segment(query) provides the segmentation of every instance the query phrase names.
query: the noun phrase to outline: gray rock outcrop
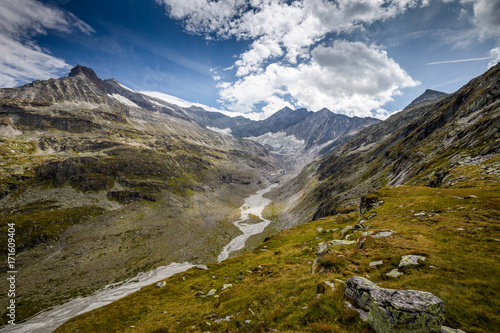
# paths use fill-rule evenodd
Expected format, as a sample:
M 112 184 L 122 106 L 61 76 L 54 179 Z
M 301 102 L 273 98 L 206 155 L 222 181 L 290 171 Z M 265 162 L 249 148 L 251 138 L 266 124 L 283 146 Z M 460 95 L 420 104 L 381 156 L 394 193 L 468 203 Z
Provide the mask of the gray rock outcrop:
M 402 257 L 400 263 L 398 267 L 400 268 L 415 267 L 419 266 L 419 260 L 423 261 L 427 260 L 425 256 L 413 255 L 405 255 L 403 256 Z
M 346 281 L 346 289 L 345 293 L 346 297 L 355 300 L 361 309 L 358 310 L 375 331 L 379 333 L 401 332 L 412 333 L 422 333 L 441 332 L 441 326 L 444 321 L 444 314 L 445 308 L 442 300 L 430 293 L 422 291 L 410 290 L 398 290 L 381 288 L 372 282 L 362 277 L 354 277 Z

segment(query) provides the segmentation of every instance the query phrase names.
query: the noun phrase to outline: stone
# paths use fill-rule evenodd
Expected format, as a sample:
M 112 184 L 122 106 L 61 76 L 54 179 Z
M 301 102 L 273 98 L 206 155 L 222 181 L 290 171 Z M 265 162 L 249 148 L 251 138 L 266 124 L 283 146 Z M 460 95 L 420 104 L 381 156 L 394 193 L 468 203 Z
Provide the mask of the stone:
M 199 265 L 195 266 L 197 268 L 195 269 L 204 270 L 208 270 L 208 267 L 205 265 Z
M 383 264 L 383 262 L 381 259 L 380 261 L 376 261 L 372 262 L 369 263 L 369 267 L 375 267 Z
M 381 333 L 393 332 L 422 333 L 440 333 L 442 324 L 444 321 L 444 304 L 442 300 L 430 293 L 422 291 L 412 290 L 400 290 L 380 288 L 375 284 L 367 279 L 362 277 L 354 277 L 346 281 L 346 289 L 345 293 L 346 297 L 355 300 L 361 310 L 367 312 L 366 320 L 376 332 Z
M 387 274 L 386 272 L 386 276 L 388 276 L 396 278 L 402 275 L 404 275 L 404 273 L 398 271 L 398 269 L 394 269 L 389 272 Z
M 333 291 L 335 290 L 335 286 L 333 282 L 331 281 L 324 281 L 317 286 L 317 294 L 324 294 L 327 290 L 331 290 Z
M 466 199 L 479 198 L 477 196 L 473 195 L 467 195 L 467 197 L 466 195 L 464 199 Z
M 454 329 L 446 326 L 442 326 L 441 329 L 440 333 L 466 333 L 465 331 L 458 329 Z
M 354 227 L 349 225 L 345 227 L 341 232 L 341 236 L 342 236 L 349 230 L 353 228 Z
M 318 232 L 322 232 L 324 229 L 320 227 L 316 227 L 318 228 L 316 229 Z
M 395 231 L 383 231 L 385 232 L 381 232 L 375 235 L 372 235 L 372 238 L 380 238 L 387 237 L 391 236 L 394 232 Z
M 222 290 L 224 290 L 232 287 L 233 285 L 230 283 L 226 284 L 224 284 L 222 288 Z
M 207 296 L 211 296 L 215 294 L 217 291 L 216 289 L 211 289 L 207 294 Z
M 333 246 L 344 245 L 351 245 L 356 243 L 356 241 L 342 240 L 332 240 L 328 243 Z
M 368 236 L 373 234 L 375 232 L 373 231 L 365 231 L 367 232 L 363 232 L 362 231 L 361 236 Z
M 400 263 L 398 267 L 401 268 L 414 267 L 419 266 L 419 260 L 425 261 L 426 259 L 426 257 L 425 256 L 413 255 L 404 255 L 406 256 L 402 256 Z
M 322 243 L 319 243 L 317 246 L 318 249 L 317 250 L 316 254 L 317 256 L 321 256 L 327 253 L 328 249 L 328 243 L 326 242 Z
M 415 213 L 414 216 L 417 217 L 422 217 L 427 215 L 427 213 L 423 212 L 419 212 L 421 213 Z
M 159 281 L 161 282 L 157 282 L 155 285 L 155 287 L 160 288 L 162 288 L 166 286 L 166 281 Z

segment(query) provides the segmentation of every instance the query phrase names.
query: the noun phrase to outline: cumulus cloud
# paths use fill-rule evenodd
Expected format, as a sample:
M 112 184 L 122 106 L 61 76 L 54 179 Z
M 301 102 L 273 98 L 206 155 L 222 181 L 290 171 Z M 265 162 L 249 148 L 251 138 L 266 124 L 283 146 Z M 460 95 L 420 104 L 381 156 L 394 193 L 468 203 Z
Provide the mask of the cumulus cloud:
M 500 34 L 500 1 L 496 0 L 462 0 L 463 3 L 473 3 L 474 18 L 474 22 L 480 30 L 481 37 L 491 37 L 491 36 L 499 38 Z
M 245 76 L 234 83 L 224 83 L 219 85 L 221 98 L 229 103 L 225 107 L 242 112 L 255 112 L 255 105 L 261 103 L 270 105 L 291 106 L 285 103 L 285 97 L 289 97 L 292 101 L 296 101 L 296 106 L 303 106 L 315 111 L 325 107 L 335 112 L 361 116 L 371 116 L 381 114 L 381 106 L 392 100 L 392 96 L 401 93 L 399 89 L 414 86 L 418 84 L 393 60 L 389 58 L 386 52 L 374 46 L 368 46 L 362 43 L 339 40 L 330 45 L 321 45 L 313 49 L 311 61 L 294 66 L 275 63 L 269 65 L 263 72 Z M 267 108 L 267 112 L 272 111 Z
M 35 43 L 32 39 L 35 35 L 46 34 L 47 30 L 55 30 L 68 33 L 72 31 L 77 30 L 87 34 L 94 31 L 91 27 L 70 13 L 66 12 L 54 7 L 47 6 L 35 0 L 2 0 L 2 9 L 0 13 L 0 30 L 2 34 L 0 38 L 0 73 L 0 86 L 4 87 L 13 86 L 34 79 L 44 79 L 49 78 L 61 70 L 71 68 L 64 60 L 54 57 Z
M 271 108 L 294 105 L 318 110 L 327 106 L 335 111 L 358 115 L 382 114 L 381 107 L 403 88 L 413 86 L 416 82 L 379 48 L 362 44 L 339 41 L 329 46 L 323 45 L 329 36 L 361 30 L 374 22 L 395 17 L 410 8 L 428 5 L 429 0 L 339 0 L 335 1 L 319 0 L 229 0 L 225 1 L 205 0 L 154 0 L 160 4 L 164 5 L 167 15 L 183 22 L 186 31 L 210 38 L 231 38 L 252 40 L 248 50 L 240 55 L 231 68 L 236 70 L 236 82 L 218 82 L 219 96 L 226 106 L 238 112 L 256 112 L 256 104 L 267 114 L 272 112 Z
M 496 47 L 490 51 L 491 59 L 489 63 L 488 64 L 488 68 L 492 67 L 498 63 L 500 62 L 500 47 Z

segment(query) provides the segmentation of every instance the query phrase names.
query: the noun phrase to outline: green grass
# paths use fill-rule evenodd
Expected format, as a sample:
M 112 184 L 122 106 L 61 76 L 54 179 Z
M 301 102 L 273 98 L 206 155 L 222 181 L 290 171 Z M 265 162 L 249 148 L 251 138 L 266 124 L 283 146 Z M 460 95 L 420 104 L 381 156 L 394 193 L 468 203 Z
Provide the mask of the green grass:
M 356 314 L 343 308 L 343 285 L 335 279 L 344 280 L 356 275 L 364 276 L 386 288 L 427 290 L 444 300 L 446 311 L 446 325 L 474 333 L 494 332 L 500 325 L 498 312 L 500 308 L 498 276 L 500 272 L 498 253 L 500 202 L 500 187 L 497 179 L 493 180 L 476 173 L 451 188 L 436 188 L 405 186 L 384 188 L 370 195 L 386 202 L 382 206 L 366 213 L 364 219 L 376 211 L 377 216 L 365 222 L 373 231 L 394 230 L 395 234 L 386 238 L 367 238 L 362 247 L 356 245 L 336 247 L 330 246 L 330 252 L 319 260 L 318 274 L 311 271 L 318 242 L 341 238 L 340 232 L 345 226 L 355 224 L 360 217 L 357 212 L 329 217 L 277 233 L 252 252 L 218 263 L 211 264 L 208 271 L 193 269 L 167 279 L 167 286 L 160 289 L 150 286 L 121 300 L 73 319 L 59 328 L 58 332 L 263 332 L 274 329 L 284 332 L 370 332 L 371 328 L 360 320 Z M 386 277 L 386 273 L 398 266 L 401 255 L 416 254 L 427 256 L 427 260 L 419 267 L 401 270 L 405 274 L 397 279 Z M 333 281 L 337 287 L 335 291 L 319 286 L 325 281 Z M 383 265 L 370 269 L 369 262 L 383 259 Z M 359 231 L 351 231 L 350 239 L 362 238 Z M 210 289 L 217 289 L 216 297 L 206 295 Z M 220 291 L 225 283 L 232 283 L 233 287 Z M 468 195 L 474 195 L 478 198 L 460 199 Z M 421 212 L 426 212 L 426 216 L 414 216 Z M 229 321 L 219 321 L 229 316 Z
M 90 218 L 104 213 L 105 209 L 94 206 L 85 206 L 63 209 L 58 209 L 57 205 L 54 206 L 55 202 L 47 201 L 40 201 L 24 206 L 16 211 L 11 211 L 4 210 L 5 217 L 0 218 L 0 232 L 6 235 L 9 223 L 15 223 L 16 235 L 15 235 L 17 251 L 23 251 L 42 243 L 50 242 L 57 239 L 61 233 L 69 227 L 76 224 L 82 223 Z M 6 253 L 7 245 L 6 246 L 7 239 L 3 237 L 0 241 L 0 253 Z

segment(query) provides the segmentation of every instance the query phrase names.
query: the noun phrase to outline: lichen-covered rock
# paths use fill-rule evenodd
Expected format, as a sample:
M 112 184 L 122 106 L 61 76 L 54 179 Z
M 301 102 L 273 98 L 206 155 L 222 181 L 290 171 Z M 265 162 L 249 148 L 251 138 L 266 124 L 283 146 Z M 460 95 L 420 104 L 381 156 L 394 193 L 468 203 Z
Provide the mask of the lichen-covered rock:
M 356 241 L 342 240 L 332 240 L 328 243 L 333 246 L 346 245 L 351 245 L 356 243 Z
M 404 275 L 404 273 L 398 271 L 398 269 L 394 269 L 390 271 L 391 272 L 386 273 L 386 275 L 391 277 L 396 278 L 402 275 Z
M 326 242 L 322 242 L 324 243 L 319 243 L 317 246 L 317 250 L 316 254 L 317 256 L 321 256 L 328 252 L 328 243 Z
M 402 256 L 400 263 L 398 267 L 401 268 L 414 267 L 419 266 L 419 260 L 425 261 L 426 259 L 426 257 L 425 256 L 413 255 L 404 255 L 406 256 Z
M 442 300 L 430 293 L 421 291 L 411 290 L 398 290 L 381 288 L 367 279 L 360 277 L 354 277 L 346 281 L 346 288 L 345 295 L 349 298 L 355 300 L 360 308 L 368 313 L 366 320 L 374 329 L 376 332 L 383 333 L 395 332 L 418 333 L 437 333 L 441 332 L 441 326 L 444 321 L 444 305 Z
M 381 260 L 379 261 L 370 262 L 369 264 L 369 267 L 375 267 L 383 264 L 383 260 Z
M 353 229 L 353 226 L 349 225 L 345 227 L 341 232 L 341 236 L 342 236 L 348 231 L 351 229 Z
M 375 235 L 372 235 L 372 238 L 382 238 L 391 236 L 394 232 L 395 231 L 382 231 L 384 232 L 380 232 Z

